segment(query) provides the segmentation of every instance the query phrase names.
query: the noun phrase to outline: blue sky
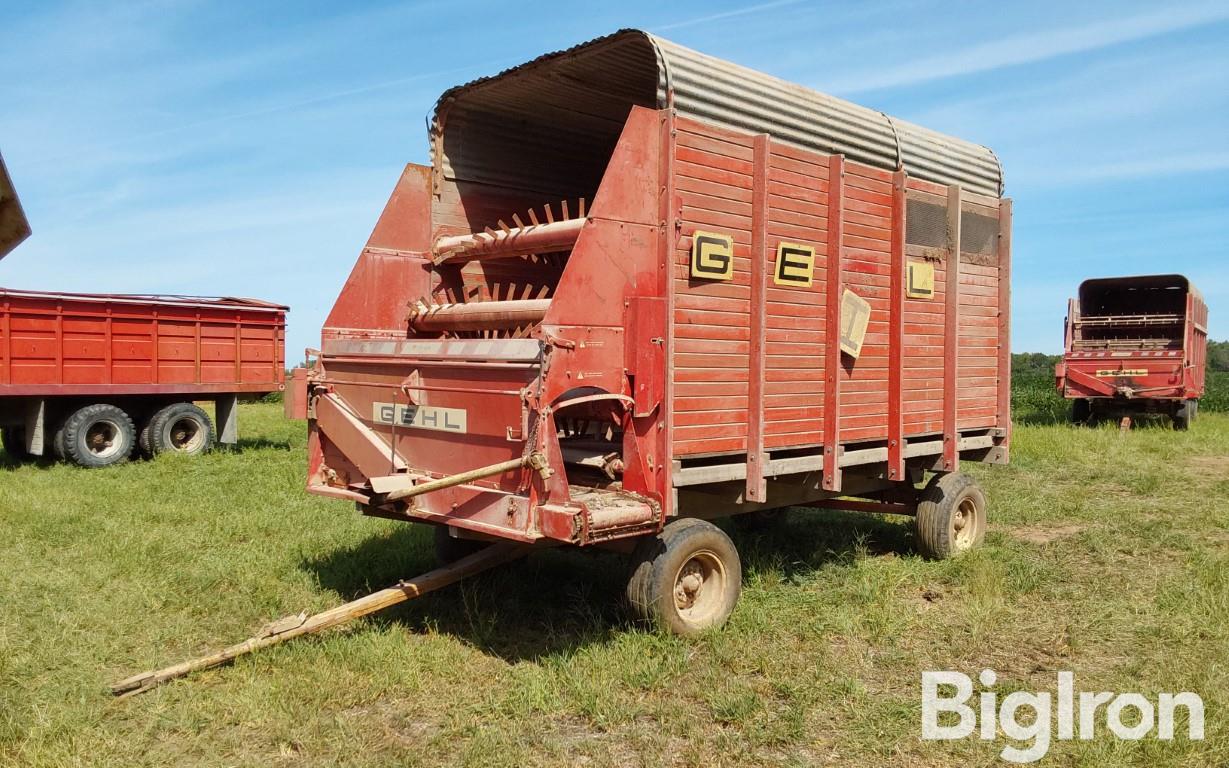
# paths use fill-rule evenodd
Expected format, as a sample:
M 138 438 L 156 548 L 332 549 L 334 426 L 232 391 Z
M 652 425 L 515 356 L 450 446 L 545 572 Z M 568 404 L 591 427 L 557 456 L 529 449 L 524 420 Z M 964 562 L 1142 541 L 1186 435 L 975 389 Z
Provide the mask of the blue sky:
M 292 304 L 289 358 L 310 345 L 405 162 L 427 161 L 425 121 L 438 94 L 448 87 L 622 27 L 642 27 L 689 46 L 994 148 L 1006 167 L 1008 194 L 1016 200 L 1014 256 L 1014 351 L 1058 351 L 1066 299 L 1082 277 L 1172 271 L 1190 275 L 1209 299 L 1213 338 L 1229 334 L 1229 3 L 970 3 L 944 2 L 819 3 L 802 0 L 585 4 L 241 2 L 174 0 L 131 3 L 7 1 L 0 12 L 0 144 L 36 234 L 0 264 L 0 285 L 55 290 L 251 295 Z

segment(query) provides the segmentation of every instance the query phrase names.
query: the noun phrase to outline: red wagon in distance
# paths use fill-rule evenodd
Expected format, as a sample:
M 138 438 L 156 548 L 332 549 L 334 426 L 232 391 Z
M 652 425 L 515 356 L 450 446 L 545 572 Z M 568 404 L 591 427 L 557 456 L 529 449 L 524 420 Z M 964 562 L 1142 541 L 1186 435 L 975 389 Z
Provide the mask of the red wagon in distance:
M 1011 204 L 1003 195 L 1001 165 L 990 150 L 687 49 L 644 32 L 626 30 L 450 90 L 440 98 L 431 127 L 432 166 L 407 165 L 325 324 L 320 355 L 286 398 L 291 413 L 309 418 L 309 491 L 354 502 L 367 514 L 434 524 L 441 558 L 501 538 L 533 546 L 599 546 L 627 550 L 635 561 L 627 595 L 640 614 L 682 634 L 721 624 L 737 600 L 741 573 L 733 542 L 707 519 L 803 504 L 914 515 L 918 549 L 931 556 L 952 556 L 980 542 L 985 530 L 986 497 L 960 467 L 962 462 L 1006 463 L 1010 438 L 1009 317 Z
M 124 462 L 133 452 L 197 454 L 208 450 L 215 442 L 234 443 L 238 436 L 236 402 L 284 389 L 285 306 L 252 299 L 38 292 L 0 288 L 0 433 L 5 453 L 18 460 L 54 455 L 90 468 Z M 31 234 L 10 176 L 0 158 L 0 259 Z M 201 401 L 214 401 L 217 424 L 197 403 Z
M 1072 422 L 1084 423 L 1096 418 L 1160 414 L 1170 416 L 1176 429 L 1187 429 L 1196 416 L 1205 385 L 1208 309 L 1196 287 L 1183 275 L 1153 275 L 1089 279 L 1080 284 L 1078 296 L 1070 300 L 1066 321 L 1063 359 L 1056 367 L 1057 391 L 1072 402 Z
M 53 293 L 0 289 L 0 423 L 5 451 L 17 459 L 50 455 L 88 467 L 106 466 L 126 460 L 136 451 L 149 455 L 166 452 L 195 455 L 209 450 L 216 442 L 234 443 L 238 440 L 237 402 L 284 389 L 284 344 L 286 307 L 251 299 Z M 197 404 L 212 400 L 217 422 Z

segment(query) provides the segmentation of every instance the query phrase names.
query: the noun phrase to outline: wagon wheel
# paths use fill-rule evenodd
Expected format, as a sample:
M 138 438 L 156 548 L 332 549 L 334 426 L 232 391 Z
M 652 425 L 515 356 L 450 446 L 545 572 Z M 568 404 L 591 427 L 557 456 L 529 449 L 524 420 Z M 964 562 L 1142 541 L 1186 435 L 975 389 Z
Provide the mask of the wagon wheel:
M 209 451 L 214 446 L 215 434 L 213 422 L 205 411 L 191 403 L 181 402 L 166 406 L 152 415 L 139 435 L 140 448 L 147 454 L 151 456 L 163 453 L 175 453 L 185 455 L 198 455 Z
M 1194 421 L 1197 407 L 1197 400 L 1187 400 L 1175 409 L 1172 418 L 1174 430 L 1184 431 L 1189 429 L 1191 422 Z
M 135 446 L 136 432 L 132 419 L 120 408 L 107 404 L 94 404 L 78 409 L 65 420 L 62 435 L 57 434 L 55 441 L 61 442 L 66 457 L 80 466 L 90 468 L 103 467 L 126 461 Z
M 930 559 L 944 559 L 954 557 L 980 544 L 986 532 L 986 496 L 974 480 L 966 475 L 957 472 L 936 476 L 920 495 L 915 522 L 915 539 L 918 552 Z
M 707 629 L 722 625 L 731 614 L 741 592 L 741 564 L 733 543 L 725 533 L 709 522 L 696 519 L 680 519 L 670 523 L 657 535 L 643 539 L 633 557 L 633 571 L 627 587 L 628 602 L 639 618 L 679 635 L 695 635 Z

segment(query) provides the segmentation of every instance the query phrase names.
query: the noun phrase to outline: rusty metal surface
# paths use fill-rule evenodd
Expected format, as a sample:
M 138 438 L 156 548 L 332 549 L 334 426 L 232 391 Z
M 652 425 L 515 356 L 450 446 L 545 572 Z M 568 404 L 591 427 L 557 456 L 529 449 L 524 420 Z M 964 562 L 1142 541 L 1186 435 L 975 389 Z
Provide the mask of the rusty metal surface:
M 0 158 L 0 260 L 29 236 L 31 231 L 11 178 L 4 163 L 2 155 Z
M 996 197 L 1003 193 L 1002 167 L 991 150 L 684 47 L 639 30 L 624 30 L 559 52 L 548 54 L 499 74 L 450 89 L 438 101 L 431 131 L 432 155 L 444 177 L 522 188 L 560 194 L 581 186 L 594 188 L 605 166 L 584 161 L 605 150 L 608 155 L 630 106 L 665 107 L 671 101 L 678 114 L 740 131 L 771 134 L 774 139 L 806 149 L 835 154 L 891 171 L 903 165 L 911 176 Z M 499 163 L 484 163 L 485 154 L 470 149 L 480 146 L 498 147 Z M 507 130 L 510 120 L 518 130 Z

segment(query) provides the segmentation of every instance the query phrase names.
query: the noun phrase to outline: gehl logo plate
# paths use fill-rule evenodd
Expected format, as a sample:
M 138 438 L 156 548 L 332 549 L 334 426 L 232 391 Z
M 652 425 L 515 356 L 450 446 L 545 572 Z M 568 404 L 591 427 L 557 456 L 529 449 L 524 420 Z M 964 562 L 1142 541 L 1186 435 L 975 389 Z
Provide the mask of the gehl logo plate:
M 733 238 L 728 235 L 697 231 L 693 235 L 691 258 L 691 277 L 699 279 L 731 281 L 734 277 L 733 260 Z
M 375 402 L 373 406 L 373 421 L 377 423 L 405 427 L 459 433 L 467 433 L 467 412 L 463 409 L 395 404 Z

